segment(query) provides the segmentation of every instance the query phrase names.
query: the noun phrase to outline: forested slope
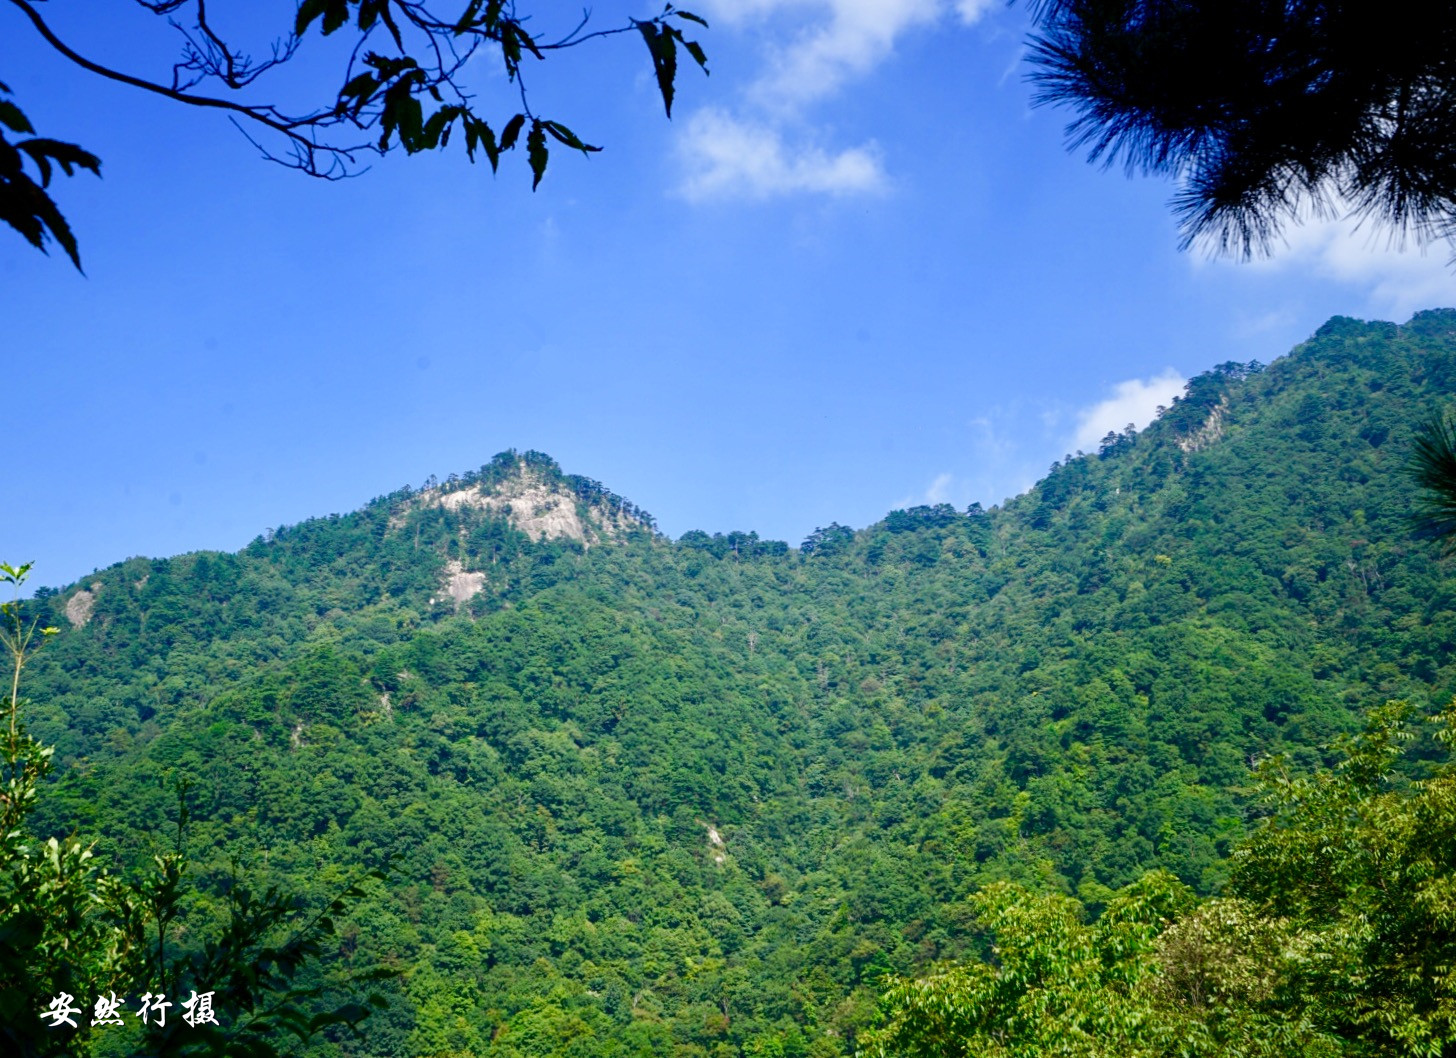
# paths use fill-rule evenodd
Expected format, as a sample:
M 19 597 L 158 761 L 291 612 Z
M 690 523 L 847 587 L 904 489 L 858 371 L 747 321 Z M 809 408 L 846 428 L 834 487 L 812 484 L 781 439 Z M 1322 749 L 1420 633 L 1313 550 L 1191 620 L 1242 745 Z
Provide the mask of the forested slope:
M 373 1018 L 367 1044 L 340 1039 L 340 1052 L 378 1054 L 844 1054 L 871 1018 L 879 978 L 977 948 L 970 894 L 996 878 L 1074 892 L 1092 907 L 1149 868 L 1162 865 L 1205 893 L 1219 888 L 1229 845 L 1246 831 L 1249 764 L 1277 750 L 1306 766 L 1368 706 L 1398 694 L 1430 706 L 1456 694 L 1456 566 L 1410 533 L 1409 435 L 1456 393 L 1456 312 L 1441 309 L 1399 326 L 1338 318 L 1270 368 L 1232 362 L 1202 376 L 1146 431 L 1107 438 L 1099 453 L 1071 458 L 1004 509 L 913 508 L 857 532 L 830 525 L 794 549 L 746 532 L 663 539 L 642 511 L 540 455 L 506 453 L 473 474 L 382 497 L 356 512 L 277 529 L 238 553 L 127 560 L 34 603 L 66 630 L 28 670 L 34 733 L 58 746 L 62 776 L 39 817 L 40 829 L 104 835 L 103 849 L 132 862 L 169 834 L 177 779 L 191 782 L 192 848 L 202 880 L 220 884 L 231 866 L 323 900 L 356 868 L 396 856 L 393 877 L 355 911 L 337 960 L 400 969 L 390 1010 Z

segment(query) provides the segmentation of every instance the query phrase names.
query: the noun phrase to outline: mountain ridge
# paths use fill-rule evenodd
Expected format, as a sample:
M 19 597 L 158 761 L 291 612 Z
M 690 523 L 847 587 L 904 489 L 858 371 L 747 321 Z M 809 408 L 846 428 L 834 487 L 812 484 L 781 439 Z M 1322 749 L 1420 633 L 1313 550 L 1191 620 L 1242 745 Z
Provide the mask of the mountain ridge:
M 595 544 L 523 530 L 498 508 L 423 502 L 404 489 L 350 513 L 284 527 L 237 553 L 126 560 L 34 605 L 59 622 L 78 589 L 92 593 L 91 620 L 62 634 L 32 666 L 33 726 L 67 766 L 38 820 L 48 831 L 99 833 L 104 853 L 137 860 L 170 815 L 169 783 L 193 783 L 193 840 L 205 877 L 224 877 L 230 858 L 311 895 L 346 868 L 395 854 L 401 874 L 355 911 L 353 961 L 407 968 L 367 1049 L 342 1053 L 617 1054 L 843 1054 L 872 1017 L 879 976 L 979 950 L 970 894 L 1003 878 L 1076 894 L 1091 907 L 1150 867 L 1165 867 L 1205 893 L 1219 890 L 1228 851 L 1260 809 L 1246 799 L 1250 760 L 1281 752 L 1295 771 L 1330 762 L 1326 745 L 1382 698 L 1405 696 L 1429 709 L 1456 694 L 1456 564 L 1413 537 L 1406 516 L 1405 437 L 1456 394 L 1456 311 L 1434 310 L 1399 326 L 1338 318 L 1268 368 L 1231 362 L 1202 375 L 1151 426 L 1056 465 L 1032 490 L 998 508 L 908 507 L 862 529 L 819 528 L 797 549 L 744 532 L 664 538 L 624 499 L 630 528 Z M 506 453 L 476 473 L 422 490 L 492 489 L 528 462 L 541 475 L 562 474 L 545 456 Z M 561 475 L 560 495 L 614 509 L 602 485 Z M 454 564 L 483 578 L 463 600 L 443 591 Z

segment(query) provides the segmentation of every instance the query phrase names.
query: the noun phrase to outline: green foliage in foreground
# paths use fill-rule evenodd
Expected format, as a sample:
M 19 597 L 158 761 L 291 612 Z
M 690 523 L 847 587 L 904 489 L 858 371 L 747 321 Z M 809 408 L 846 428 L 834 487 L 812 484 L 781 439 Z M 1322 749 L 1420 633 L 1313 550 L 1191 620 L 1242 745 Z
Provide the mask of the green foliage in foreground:
M 320 954 L 322 943 L 334 934 L 333 918 L 365 894 L 356 883 L 312 916 L 301 915 L 292 899 L 271 888 L 259 898 L 235 883 L 224 895 L 220 920 L 212 924 L 186 905 L 188 863 L 180 848 L 185 802 L 176 849 L 155 855 L 149 869 L 128 880 L 100 868 L 90 848 L 75 838 L 38 841 L 26 830 L 54 752 L 25 733 L 19 689 L 24 665 L 57 629 L 23 619 L 17 602 L 0 603 L 0 642 L 11 670 L 9 693 L 0 701 L 5 727 L 0 755 L 0 1037 L 8 1056 L 144 1054 L 153 1058 L 193 1055 L 275 1058 L 308 1044 L 321 1030 L 340 1025 L 353 1028 L 372 1012 L 350 995 L 330 1006 L 323 989 L 298 982 L 299 971 Z M 226 1015 L 227 1026 L 195 1009 L 184 1012 L 184 995 L 193 1002 L 200 992 Z M 31 567 L 0 564 L 0 582 L 19 588 Z M 381 974 L 368 974 L 344 983 L 345 991 Z M 104 1011 L 97 1000 L 118 1000 L 123 1004 Z
M 1152 872 L 1112 897 L 1100 918 L 1088 925 L 1080 902 L 1000 882 L 975 897 L 980 923 L 996 937 L 992 961 L 951 965 L 923 978 L 898 981 L 883 996 L 886 1024 L 862 1037 L 862 1058 L 987 1058 L 1172 1056 L 1206 1058 L 1293 1058 L 1297 1056 L 1438 1056 L 1456 1046 L 1456 765 L 1447 758 L 1423 782 L 1403 782 L 1397 769 L 1412 709 L 1396 701 L 1372 713 L 1364 735 L 1347 743 L 1340 768 L 1292 779 L 1277 759 L 1262 764 L 1258 778 L 1271 814 L 1235 851 L 1233 875 L 1225 895 L 1203 902 L 1167 872 Z M 1456 707 L 1451 704 L 1437 737 L 1447 748 L 1456 740 Z

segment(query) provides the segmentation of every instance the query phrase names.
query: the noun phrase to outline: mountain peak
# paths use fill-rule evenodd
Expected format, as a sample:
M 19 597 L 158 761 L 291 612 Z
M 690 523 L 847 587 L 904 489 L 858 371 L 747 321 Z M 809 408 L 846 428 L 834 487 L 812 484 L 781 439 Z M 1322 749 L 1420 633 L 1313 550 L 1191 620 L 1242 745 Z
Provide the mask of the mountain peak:
M 541 453 L 509 450 L 499 454 L 478 472 L 461 478 L 453 475 L 442 484 L 432 480 L 398 509 L 392 521 L 400 526 L 409 510 L 436 507 L 455 512 L 476 510 L 503 517 L 516 529 L 536 540 L 572 539 L 587 547 L 622 533 L 651 526 L 652 518 L 589 478 L 563 474 L 555 460 Z

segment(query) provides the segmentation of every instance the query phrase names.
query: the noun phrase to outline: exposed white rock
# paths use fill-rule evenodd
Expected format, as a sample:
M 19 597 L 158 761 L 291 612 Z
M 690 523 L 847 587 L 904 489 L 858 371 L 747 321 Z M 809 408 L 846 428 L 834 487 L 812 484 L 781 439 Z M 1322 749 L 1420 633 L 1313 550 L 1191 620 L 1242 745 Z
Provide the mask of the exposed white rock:
M 726 845 L 718 830 L 711 824 L 705 824 L 710 847 L 713 851 L 712 856 L 715 863 L 720 866 L 724 865 L 726 861 L 725 849 Z
M 410 511 L 434 507 L 456 512 L 473 509 L 505 518 L 511 526 L 538 541 L 565 539 L 590 547 L 623 532 L 642 526 L 638 519 L 620 511 L 612 512 L 603 504 L 584 503 L 572 492 L 562 487 L 523 460 L 519 460 L 514 473 L 488 486 L 448 483 L 423 490 L 395 509 L 389 519 L 390 530 L 405 527 Z M 486 573 L 465 568 L 460 560 L 450 560 L 446 565 L 439 598 L 452 598 L 457 610 L 485 587 Z M 462 541 L 467 529 L 461 528 Z
M 592 508 L 584 519 L 576 496 L 556 487 L 522 461 L 516 474 L 487 488 L 478 484 L 465 487 L 440 486 L 420 492 L 413 502 L 419 506 L 438 506 L 448 510 L 475 509 L 504 515 L 512 526 L 538 540 L 571 539 L 588 546 L 638 524 L 631 517 L 621 514 L 612 515 L 600 508 Z M 403 525 L 403 517 L 397 514 L 390 525 Z
M 1224 430 L 1224 414 L 1228 406 L 1228 400 L 1226 396 L 1212 408 L 1208 417 L 1198 430 L 1186 437 L 1179 440 L 1178 445 L 1186 453 L 1192 453 L 1208 447 L 1222 438 Z
M 472 597 L 483 589 L 485 580 L 485 573 L 476 571 L 465 571 L 460 561 L 452 560 L 446 563 L 445 591 L 455 602 L 457 609 Z
M 91 618 L 95 603 L 96 595 L 101 589 L 101 583 L 93 583 L 89 589 L 78 590 L 67 602 L 65 608 L 66 617 L 74 628 L 84 627 Z
M 580 519 L 574 497 L 556 491 L 534 475 L 524 472 L 518 476 L 499 484 L 488 492 L 477 486 L 447 492 L 439 491 L 430 501 L 449 510 L 471 508 L 503 513 L 515 528 L 541 540 L 566 538 L 589 544 L 596 534 Z

